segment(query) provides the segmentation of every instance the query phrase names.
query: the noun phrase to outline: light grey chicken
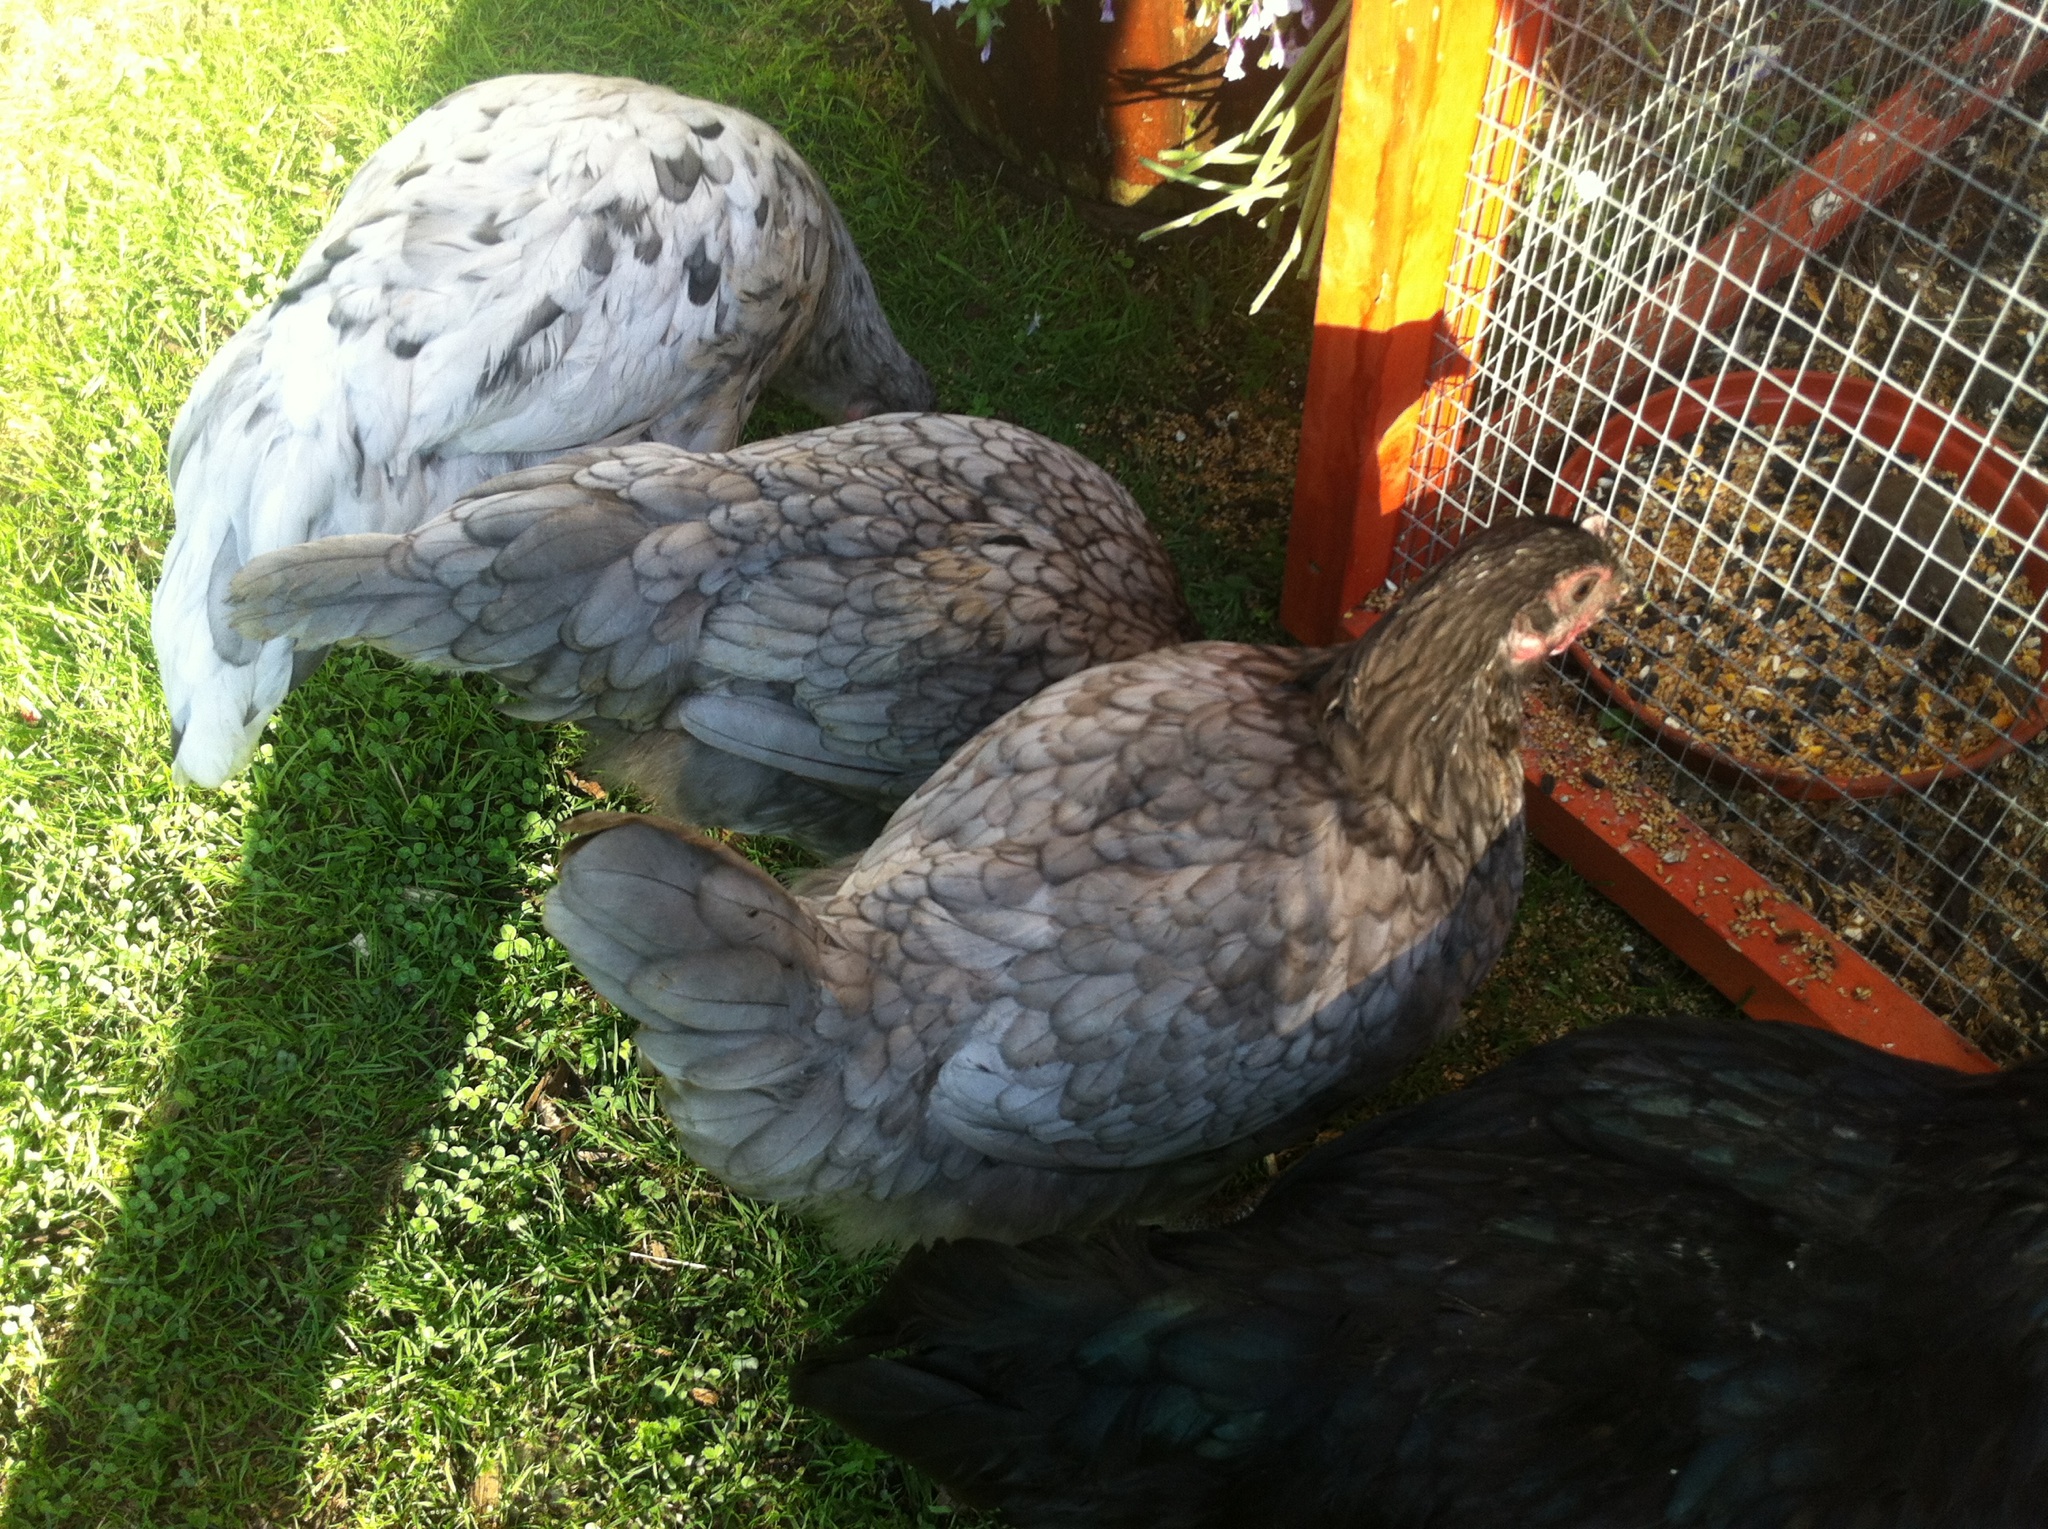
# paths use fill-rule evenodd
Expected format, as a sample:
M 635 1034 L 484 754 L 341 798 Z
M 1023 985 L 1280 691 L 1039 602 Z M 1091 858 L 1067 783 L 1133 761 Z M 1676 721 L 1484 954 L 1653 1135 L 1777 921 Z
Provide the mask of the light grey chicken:
M 577 446 L 645 438 L 705 451 L 733 445 L 765 384 L 796 395 L 833 420 L 934 405 L 930 381 L 894 338 L 854 244 L 822 183 L 781 136 L 748 114 L 636 81 L 563 74 L 488 79 L 443 99 L 369 156 L 277 300 L 229 340 L 201 375 L 172 429 L 168 462 L 178 520 L 154 602 L 152 630 L 172 721 L 175 772 L 181 781 L 216 786 L 248 761 L 268 715 L 320 655 L 247 638 L 227 623 L 227 583 L 251 557 L 323 536 L 411 530 L 484 480 Z
M 1461 1003 L 1501 950 L 1520 894 L 1523 854 L 1520 722 L 1524 686 L 1544 658 L 1573 642 L 1621 593 L 1619 566 L 1598 537 L 1560 521 L 1519 518 L 1475 537 L 1355 645 L 1320 651 L 1203 642 L 1075 674 L 986 728 L 910 799 L 838 884 L 795 895 L 734 853 L 652 820 L 595 814 L 565 853 L 545 923 L 598 991 L 642 1022 L 637 1042 L 692 1157 L 740 1191 L 815 1211 L 850 1245 L 977 1235 L 1009 1241 L 1120 1216 L 1160 1216 L 1212 1186 L 1238 1162 L 1294 1137 L 1341 1100 L 1379 1085 L 1455 1024 Z
M 359 641 L 434 667 L 489 672 L 514 692 L 514 716 L 583 722 L 597 740 L 586 766 L 610 785 L 638 788 L 668 813 L 700 825 L 791 835 L 832 856 L 867 845 L 897 805 L 975 731 L 1062 676 L 1194 635 L 1171 563 L 1128 494 L 1100 468 L 1059 444 L 998 420 L 899 414 L 701 455 L 653 444 L 590 449 L 493 481 L 417 532 L 332 538 L 263 555 L 235 577 L 230 602 L 238 631 L 308 647 Z
M 1992 622 L 1993 602 L 1983 588 L 1966 574 L 1977 539 L 1966 531 L 1949 492 L 1914 469 L 1897 466 L 1884 470 L 1865 462 L 1852 462 L 1842 470 L 1820 516 L 1821 526 L 1841 541 L 1848 565 L 1972 657 L 2017 708 L 2027 706 L 2034 686 L 2010 667 L 2017 640 Z

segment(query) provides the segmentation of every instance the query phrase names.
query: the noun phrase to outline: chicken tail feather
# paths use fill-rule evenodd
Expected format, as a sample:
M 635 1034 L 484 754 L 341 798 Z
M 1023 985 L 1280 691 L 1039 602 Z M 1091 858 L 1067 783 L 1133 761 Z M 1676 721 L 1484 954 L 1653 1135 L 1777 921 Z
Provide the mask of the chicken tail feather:
M 247 560 L 267 549 L 301 540 L 342 492 L 335 479 L 334 443 L 325 429 L 259 431 L 248 422 L 273 402 L 252 363 L 262 334 L 252 331 L 226 348 L 207 371 L 173 429 L 172 452 L 177 525 L 152 604 L 152 634 L 171 724 L 175 776 L 180 783 L 215 788 L 244 767 L 258 747 L 265 721 L 312 665 L 295 659 L 291 642 L 251 637 L 230 624 L 227 601 L 230 582 Z
M 1127 1229 L 1093 1241 L 1052 1237 L 1017 1249 L 968 1239 L 912 1254 L 877 1298 L 848 1324 L 834 1344 L 807 1357 L 792 1376 L 791 1396 L 861 1438 L 917 1465 L 970 1505 L 1002 1509 L 1020 1524 L 1207 1522 L 1234 1474 L 1255 1474 L 1273 1450 L 1301 1437 L 1328 1399 L 1315 1350 L 1330 1338 L 1277 1311 L 1256 1311 L 1239 1300 L 1212 1304 L 1195 1284 L 1149 1255 L 1144 1233 Z
M 829 1002 L 819 925 L 778 882 L 734 852 L 657 818 L 599 813 L 576 818 L 545 913 L 545 926 L 600 994 L 641 1023 L 635 1040 L 644 1063 L 663 1079 L 665 1105 L 693 1158 L 736 1187 L 768 1199 L 798 1194 L 846 1115 L 837 1079 L 837 1049 L 815 1031 Z

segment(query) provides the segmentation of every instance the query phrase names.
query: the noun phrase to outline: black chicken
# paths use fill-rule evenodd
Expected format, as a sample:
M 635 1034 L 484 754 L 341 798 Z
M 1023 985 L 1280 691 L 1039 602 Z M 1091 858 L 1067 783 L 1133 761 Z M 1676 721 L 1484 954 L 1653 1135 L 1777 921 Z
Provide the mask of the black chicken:
M 913 1257 L 832 1349 L 800 1368 L 794 1396 L 1021 1525 L 1353 1529 L 1435 1526 L 1600 1529 L 1995 1529 L 2048 1522 L 2048 1064 L 1967 1077 L 1795 1026 L 1669 1018 L 1625 1020 L 1542 1047 L 1461 1092 L 1372 1121 L 1289 1171 L 1248 1219 L 1208 1231 L 1000 1245 L 964 1241 Z

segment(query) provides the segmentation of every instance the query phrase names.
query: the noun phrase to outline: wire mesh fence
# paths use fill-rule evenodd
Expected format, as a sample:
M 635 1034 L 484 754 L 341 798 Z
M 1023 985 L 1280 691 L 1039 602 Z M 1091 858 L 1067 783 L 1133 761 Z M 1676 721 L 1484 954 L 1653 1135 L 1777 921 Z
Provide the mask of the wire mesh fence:
M 1427 465 L 1396 545 L 1396 583 L 1437 559 L 1471 525 L 1522 509 L 1605 513 L 1615 523 L 1646 601 L 1592 638 L 1561 683 L 1662 792 L 1996 1058 L 2048 1052 L 2048 711 L 2042 677 L 2048 554 L 2048 14 L 2009 4 L 1812 0 L 1551 0 L 1523 62 L 1501 51 L 1463 230 L 1460 268 L 1483 276 L 1448 307 L 1441 360 L 1463 407 L 1424 410 L 1417 460 Z

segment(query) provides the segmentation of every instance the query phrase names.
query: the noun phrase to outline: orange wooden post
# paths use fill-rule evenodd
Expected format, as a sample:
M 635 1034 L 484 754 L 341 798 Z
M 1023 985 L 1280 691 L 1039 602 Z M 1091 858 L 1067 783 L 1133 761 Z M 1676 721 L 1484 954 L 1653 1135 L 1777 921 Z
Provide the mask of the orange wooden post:
M 1415 417 L 1427 388 L 1480 117 L 1492 42 L 1504 9 L 1522 10 L 1515 0 L 1354 0 L 1281 613 L 1286 628 L 1308 644 L 1338 641 L 1344 615 L 1386 580 L 1408 481 Z

